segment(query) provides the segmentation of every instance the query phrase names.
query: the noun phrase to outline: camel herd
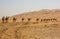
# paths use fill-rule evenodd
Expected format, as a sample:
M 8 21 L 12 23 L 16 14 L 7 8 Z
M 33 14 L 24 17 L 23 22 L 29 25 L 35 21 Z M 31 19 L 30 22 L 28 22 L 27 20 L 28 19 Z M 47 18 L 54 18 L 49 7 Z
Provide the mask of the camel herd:
M 56 18 L 44 19 L 37 18 L 35 19 L 38 23 L 40 19 L 41 23 L 42 22 L 54 21 L 58 21 L 57 20 Z M 3 15 L 2 19 L 2 23 L 8 23 L 9 17 L 6 16 L 5 18 Z M 16 22 L 17 18 L 13 17 L 12 21 L 13 19 L 13 22 Z M 28 21 L 31 21 L 31 18 L 27 18 Z M 22 22 L 26 19 L 22 18 L 22 20 L 21 18 Z
M 2 19 L 2 23 L 8 23 L 9 17 L 6 16 L 5 18 L 3 15 Z M 13 22 L 17 21 L 16 20 L 15 16 L 13 19 Z

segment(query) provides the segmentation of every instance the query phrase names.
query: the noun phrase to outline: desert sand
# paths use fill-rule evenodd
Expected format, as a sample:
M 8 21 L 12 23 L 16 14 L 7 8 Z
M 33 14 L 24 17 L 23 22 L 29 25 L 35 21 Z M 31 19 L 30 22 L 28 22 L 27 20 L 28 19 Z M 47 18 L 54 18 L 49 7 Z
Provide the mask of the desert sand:
M 24 14 L 20 14 L 12 16 L 9 18 L 8 23 L 2 23 L 2 21 L 0 21 L 0 39 L 60 39 L 60 9 L 50 9 L 52 10 L 48 9 L 44 9 L 42 10 L 30 12 L 25 12 Z M 14 16 L 16 18 L 16 22 L 12 22 L 14 21 L 12 20 Z M 22 17 L 24 19 L 22 22 Z M 28 20 L 29 19 L 31 20 Z M 38 20 L 37 21 L 37 19 L 38 19 Z M 53 19 L 54 19 L 54 20 L 53 21 Z

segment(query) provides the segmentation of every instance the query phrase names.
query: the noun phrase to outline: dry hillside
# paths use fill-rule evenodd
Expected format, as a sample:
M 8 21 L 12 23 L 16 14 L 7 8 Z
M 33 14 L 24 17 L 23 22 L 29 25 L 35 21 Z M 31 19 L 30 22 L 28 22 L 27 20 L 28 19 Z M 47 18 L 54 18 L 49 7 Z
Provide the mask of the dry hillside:
M 23 17 L 25 20 L 26 22 L 28 18 L 31 18 L 31 21 L 37 21 L 34 19 L 40 18 L 38 19 L 50 18 L 55 18 L 59 20 L 60 18 L 60 9 L 50 9 L 52 10 L 46 9 L 42 9 L 44 10 L 35 11 L 29 12 L 25 12 L 25 13 L 12 16 L 13 17 L 11 18 L 16 17 L 18 22 L 20 22 Z
M 13 22 L 3 23 L 0 22 L 0 39 L 60 39 L 60 9 L 53 9 L 51 10 L 45 9 L 43 10 L 38 11 L 28 12 L 23 14 L 15 15 L 9 18 L 11 19 L 8 21 L 12 20 L 13 17 L 16 17 L 17 18 L 16 22 L 11 21 Z M 32 19 L 28 21 L 28 18 Z M 35 20 L 38 18 L 40 20 Z M 23 22 L 22 19 L 22 18 L 24 18 Z

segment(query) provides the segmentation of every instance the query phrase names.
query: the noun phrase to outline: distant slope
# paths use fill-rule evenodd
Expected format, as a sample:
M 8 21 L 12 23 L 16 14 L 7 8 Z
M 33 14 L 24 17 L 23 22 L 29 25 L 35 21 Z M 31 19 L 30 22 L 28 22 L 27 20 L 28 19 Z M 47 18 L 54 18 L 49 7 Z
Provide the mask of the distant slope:
M 33 20 L 37 18 L 43 19 L 44 18 L 55 18 L 60 19 L 60 9 L 44 9 L 42 10 L 29 12 L 26 12 L 22 14 L 15 15 L 11 18 L 16 17 L 19 22 L 21 19 L 22 18 L 26 19 L 25 20 L 29 18 L 31 18 Z

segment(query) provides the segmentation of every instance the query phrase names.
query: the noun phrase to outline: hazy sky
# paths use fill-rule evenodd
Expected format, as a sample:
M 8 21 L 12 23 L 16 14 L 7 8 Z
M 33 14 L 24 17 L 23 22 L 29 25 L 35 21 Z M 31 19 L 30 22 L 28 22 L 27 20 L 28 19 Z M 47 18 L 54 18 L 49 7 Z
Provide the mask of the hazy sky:
M 51 9 L 56 8 L 60 9 L 60 0 L 0 0 L 0 17 L 5 16 L 9 16 L 22 13 L 23 12 L 31 11 L 38 10 L 42 9 L 49 8 Z

